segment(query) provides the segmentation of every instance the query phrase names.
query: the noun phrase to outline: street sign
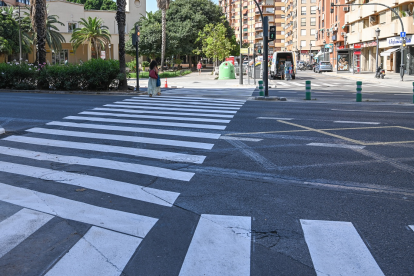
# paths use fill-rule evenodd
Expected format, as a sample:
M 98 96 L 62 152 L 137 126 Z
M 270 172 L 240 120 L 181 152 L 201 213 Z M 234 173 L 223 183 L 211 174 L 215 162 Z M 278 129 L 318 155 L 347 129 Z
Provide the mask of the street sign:
M 240 51 L 241 54 L 246 55 L 248 54 L 248 48 L 241 48 Z
M 406 36 L 406 32 L 401 32 L 400 35 L 401 38 L 405 38 Z

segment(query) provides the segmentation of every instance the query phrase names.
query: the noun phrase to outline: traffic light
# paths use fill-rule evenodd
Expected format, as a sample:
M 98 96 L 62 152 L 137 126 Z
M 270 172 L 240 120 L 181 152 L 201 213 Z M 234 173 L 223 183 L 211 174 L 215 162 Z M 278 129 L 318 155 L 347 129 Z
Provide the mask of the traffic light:
M 334 13 L 334 4 L 335 3 L 331 2 L 331 7 L 330 12 L 331 14 Z
M 402 43 L 402 47 L 406 47 L 406 41 L 403 37 Z
M 136 25 L 135 28 L 135 32 L 132 36 L 132 42 L 133 46 L 137 47 L 136 46 L 136 44 L 139 43 L 140 29 L 139 25 Z
M 269 37 L 268 41 L 272 41 L 275 40 L 276 36 L 276 26 L 270 26 Z
M 262 50 L 260 46 L 258 48 L 258 54 L 261 54 L 262 52 Z

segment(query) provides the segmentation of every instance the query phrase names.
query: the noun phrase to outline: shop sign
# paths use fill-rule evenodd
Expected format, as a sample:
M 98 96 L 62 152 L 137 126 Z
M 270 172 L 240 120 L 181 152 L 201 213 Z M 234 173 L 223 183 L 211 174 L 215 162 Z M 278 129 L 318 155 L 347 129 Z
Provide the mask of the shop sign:
M 344 49 L 344 48 L 343 44 L 342 46 L 338 46 L 337 49 Z
M 309 54 L 309 51 L 307 50 L 303 50 L 302 49 L 301 54 Z
M 377 42 L 376 41 L 372 41 L 370 42 L 366 42 L 362 44 L 362 47 L 365 47 L 363 48 L 368 47 L 373 47 L 377 46 Z
M 361 44 L 355 44 L 353 45 L 354 47 L 352 48 L 356 49 L 360 49 L 361 48 Z
M 106 51 L 101 51 L 101 56 L 100 54 L 101 59 L 105 59 L 106 57 Z
M 387 47 L 398 46 L 398 45 L 402 45 L 402 38 L 397 36 L 396 37 L 392 37 L 387 39 Z M 405 39 L 406 40 L 406 44 L 414 44 L 413 37 L 413 35 L 407 35 Z
M 354 55 L 361 55 L 361 51 L 354 51 Z
M 340 71 L 349 71 L 350 62 L 349 61 L 349 57 L 350 57 L 348 53 L 344 54 L 339 54 L 338 52 L 337 59 L 338 59 L 337 66 L 337 70 Z
M 333 48 L 333 44 L 331 42 L 330 44 L 326 44 L 325 47 L 326 48 L 332 49 Z

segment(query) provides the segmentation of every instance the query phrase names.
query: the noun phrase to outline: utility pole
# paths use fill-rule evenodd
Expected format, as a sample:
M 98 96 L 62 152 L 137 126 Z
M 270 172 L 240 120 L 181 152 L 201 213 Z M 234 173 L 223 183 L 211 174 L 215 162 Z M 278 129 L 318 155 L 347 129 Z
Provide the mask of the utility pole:
M 268 97 L 269 96 L 268 89 L 268 17 L 266 16 L 264 17 L 263 26 L 263 48 L 264 46 L 263 53 L 263 81 L 265 92 L 264 90 L 265 97 Z
M 255 66 L 256 50 L 256 46 L 254 43 L 253 48 L 253 71 L 254 85 L 256 85 L 256 76 L 255 72 L 256 72 Z
M 240 37 L 240 55 L 239 72 L 239 84 L 243 85 L 243 80 L 242 63 L 242 55 L 241 51 L 242 47 L 242 36 L 243 34 L 242 29 L 243 25 L 242 14 L 242 4 L 244 0 L 239 0 L 240 2 Z
M 379 41 L 380 29 L 377 27 L 376 31 L 375 29 L 376 35 L 376 44 L 377 42 L 376 49 L 376 73 L 375 71 L 376 75 L 378 71 L 378 62 L 379 46 Z
M 136 86 L 135 91 L 139 92 L 139 43 L 140 29 L 139 25 L 135 25 L 135 33 L 132 38 L 133 45 L 136 47 Z

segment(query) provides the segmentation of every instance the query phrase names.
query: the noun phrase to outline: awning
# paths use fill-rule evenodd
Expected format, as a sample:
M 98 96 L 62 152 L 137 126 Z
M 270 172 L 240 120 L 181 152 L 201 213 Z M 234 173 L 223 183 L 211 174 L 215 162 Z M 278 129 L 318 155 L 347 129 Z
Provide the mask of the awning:
M 400 50 L 399 46 L 398 48 L 395 48 L 389 49 L 380 54 L 382 56 L 390 56 L 390 54 L 396 51 Z
M 322 53 L 324 52 L 319 51 L 317 55 L 313 56 L 316 58 L 324 54 Z

